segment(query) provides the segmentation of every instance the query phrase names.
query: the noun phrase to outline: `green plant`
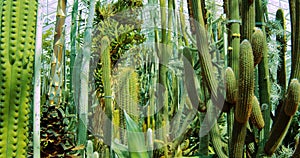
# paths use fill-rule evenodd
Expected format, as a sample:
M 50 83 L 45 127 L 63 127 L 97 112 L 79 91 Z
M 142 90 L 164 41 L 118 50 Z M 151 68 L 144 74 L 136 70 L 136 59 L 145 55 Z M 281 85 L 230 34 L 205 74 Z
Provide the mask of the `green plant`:
M 1 122 L 0 129 L 0 143 L 2 148 L 0 150 L 0 157 L 26 157 L 27 154 L 28 138 L 30 104 L 31 100 L 30 98 L 32 86 L 31 87 L 33 72 L 33 59 L 35 47 L 35 39 L 36 19 L 37 5 L 36 1 L 29 1 L 3 0 L 0 4 L 0 13 L 1 17 L 0 24 L 0 32 L 1 36 L 0 49 L 0 76 L 1 84 L 0 114 L 1 112 L 0 121 Z

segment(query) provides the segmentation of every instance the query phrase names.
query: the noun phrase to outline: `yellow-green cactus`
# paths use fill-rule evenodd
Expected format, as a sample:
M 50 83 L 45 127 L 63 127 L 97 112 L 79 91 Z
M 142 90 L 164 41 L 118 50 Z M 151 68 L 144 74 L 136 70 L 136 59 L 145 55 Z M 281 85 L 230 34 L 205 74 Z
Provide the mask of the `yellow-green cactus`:
M 265 125 L 264 120 L 262 115 L 261 110 L 259 103 L 259 102 L 256 96 L 254 96 L 252 102 L 252 112 L 250 116 L 250 119 L 254 126 L 255 126 L 259 129 L 262 129 Z
M 263 53 L 264 45 L 266 41 L 264 37 L 264 35 L 261 29 L 257 28 L 255 28 L 254 32 L 251 37 L 251 43 L 253 51 L 254 61 L 254 66 L 255 66 L 261 62 L 262 57 Z
M 235 76 L 233 70 L 229 67 L 228 67 L 225 72 L 225 77 L 226 93 L 226 101 L 232 104 L 235 104 L 237 100 L 237 85 Z
M 35 46 L 36 14 L 37 8 L 37 4 L 36 0 L 1 0 L 0 9 L 0 13 L 1 17 L 0 22 L 0 69 L 0 84 L 1 88 L 0 93 L 0 152 L 0 157 L 6 157 L 4 158 L 12 157 L 25 158 L 27 154 L 28 132 L 30 96 L 33 71 L 33 61 Z
M 252 48 L 250 42 L 247 40 L 243 40 L 243 41 L 240 46 L 240 54 L 239 69 L 240 67 L 239 76 L 238 97 L 237 104 L 235 108 L 235 118 L 238 122 L 243 123 L 247 122 L 250 116 L 252 109 L 252 99 L 254 95 L 254 69 L 253 64 L 254 66 L 253 59 Z

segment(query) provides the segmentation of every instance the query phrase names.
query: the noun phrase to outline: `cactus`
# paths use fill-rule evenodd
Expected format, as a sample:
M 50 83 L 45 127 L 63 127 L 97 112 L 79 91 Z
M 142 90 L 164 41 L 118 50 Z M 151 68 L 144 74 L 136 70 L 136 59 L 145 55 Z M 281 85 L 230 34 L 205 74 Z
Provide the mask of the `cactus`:
M 276 150 L 279 146 L 284 138 L 287 132 L 289 127 L 292 120 L 293 115 L 289 114 L 294 114 L 300 101 L 299 93 L 300 91 L 300 84 L 297 79 L 292 79 L 288 89 L 287 95 L 284 101 L 284 103 L 283 107 L 282 107 L 277 120 L 272 128 L 268 141 L 266 142 L 264 150 L 267 155 L 272 155 Z M 292 99 L 293 103 L 291 104 L 290 100 L 291 101 Z M 297 98 L 294 96 L 298 94 Z
M 237 85 L 235 76 L 233 71 L 229 66 L 225 71 L 225 76 L 226 92 L 226 101 L 232 104 L 235 104 L 237 100 Z
M 298 110 L 298 106 L 300 99 L 300 85 L 297 80 L 293 80 L 291 81 L 287 94 L 288 92 L 288 99 L 285 100 L 284 110 L 285 114 L 289 116 L 293 116 L 296 112 Z
M 255 66 L 261 62 L 263 50 L 266 40 L 265 41 L 264 35 L 261 29 L 257 28 L 253 29 L 255 30 L 251 37 L 251 43 L 253 51 L 254 61 L 254 66 Z
M 28 133 L 30 96 L 33 72 L 33 60 L 35 45 L 35 34 L 36 20 L 37 2 L 34 0 L 2 0 L 0 6 L 0 16 L 1 14 L 0 27 L 1 38 L 0 45 L 0 83 L 1 87 L 0 96 L 0 113 L 1 111 L 0 120 L 1 124 L 0 125 L 0 157 L 16 157 L 25 158 L 27 154 Z
M 240 59 L 239 63 L 240 69 L 239 76 L 238 97 L 237 104 L 235 108 L 235 118 L 238 122 L 242 123 L 246 123 L 248 119 L 250 116 L 252 109 L 252 100 L 254 93 L 254 76 L 253 57 L 251 45 L 249 41 L 245 40 L 241 43 L 240 48 Z
M 243 157 L 244 153 L 243 151 L 244 147 L 245 139 L 247 131 L 247 123 L 239 123 L 239 122 L 235 120 L 234 123 L 233 129 L 232 138 L 230 146 L 230 156 L 234 158 L 239 158 Z
M 264 126 L 265 125 L 261 111 L 260 104 L 259 106 L 259 102 L 256 96 L 254 96 L 252 102 L 252 112 L 250 116 L 250 119 L 253 125 L 257 127 L 258 129 L 262 129 Z
M 104 134 L 105 134 L 105 140 L 103 140 L 107 143 L 110 143 L 112 138 L 111 134 L 112 128 L 111 119 L 112 121 L 112 111 L 113 107 L 112 104 L 112 100 L 111 95 L 112 97 L 111 80 L 111 68 L 110 49 L 110 41 L 108 37 L 106 36 L 105 35 L 102 39 L 101 44 L 101 60 L 103 72 L 103 76 L 102 80 L 104 87 L 105 99 L 104 97 L 105 105 L 105 113 L 108 118 L 109 119 L 105 121 L 105 128 L 106 130 Z
M 284 32 L 281 34 L 276 36 L 276 39 L 279 46 L 278 45 L 280 52 L 280 65 L 278 68 L 277 73 L 277 77 L 278 83 L 282 88 L 283 92 L 283 94 L 286 87 L 286 61 L 285 54 L 287 50 L 287 36 L 285 31 L 286 29 L 286 21 L 284 16 L 284 12 L 282 9 L 278 9 L 276 13 L 276 20 L 279 21 L 282 28 Z
M 300 48 L 299 44 L 300 40 L 299 41 L 300 35 L 299 37 L 300 31 L 300 23 L 299 19 L 300 5 L 298 1 L 296 0 L 290 0 L 289 2 L 290 6 L 290 10 L 291 26 L 291 31 L 292 29 L 291 36 L 292 47 L 291 54 L 292 63 L 291 74 L 291 78 L 289 79 L 295 78 L 300 79 L 300 73 L 299 55 Z
M 255 1 L 247 0 L 241 0 L 242 4 L 241 10 L 242 9 L 241 15 L 242 19 L 242 28 L 241 26 L 242 39 L 246 39 L 250 40 L 251 38 L 252 33 L 255 26 L 255 3 L 252 3 Z
M 212 143 L 215 151 L 217 154 L 219 158 L 226 158 L 228 157 L 224 151 L 223 148 L 226 144 L 226 143 L 222 141 L 221 137 L 220 132 L 217 121 L 214 121 L 214 124 L 211 129 L 209 133 L 209 135 L 211 138 Z M 207 103 L 208 112 L 207 110 L 207 112 L 208 114 L 213 113 L 214 108 L 213 107 L 212 101 L 210 99 Z M 213 121 L 212 119 L 211 121 Z
M 267 42 L 264 42 L 265 44 L 263 50 L 263 55 L 262 60 L 258 65 L 258 74 L 259 94 L 259 101 L 261 105 L 265 105 L 267 107 L 266 108 L 263 112 L 264 122 L 265 120 L 265 126 L 262 130 L 260 136 L 260 142 L 257 154 L 263 153 L 263 149 L 265 142 L 265 140 L 269 137 L 270 131 L 271 118 L 270 114 L 272 110 L 270 99 L 270 79 L 269 75 L 268 56 L 268 49 L 266 43 Z M 255 15 L 256 27 L 259 27 L 263 31 L 265 40 L 266 41 L 266 35 L 264 23 L 264 17 L 265 19 L 264 12 L 263 1 L 261 0 L 255 0 Z

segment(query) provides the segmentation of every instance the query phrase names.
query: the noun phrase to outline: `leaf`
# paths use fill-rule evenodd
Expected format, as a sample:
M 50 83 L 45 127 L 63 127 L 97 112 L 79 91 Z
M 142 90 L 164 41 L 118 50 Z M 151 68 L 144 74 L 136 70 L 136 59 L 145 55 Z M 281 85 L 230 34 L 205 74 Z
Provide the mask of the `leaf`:
M 128 143 L 128 147 L 130 155 L 131 158 L 148 158 L 147 148 L 145 142 L 144 134 L 135 122 L 130 117 L 126 112 L 125 110 L 124 112 L 126 123 L 126 128 Z

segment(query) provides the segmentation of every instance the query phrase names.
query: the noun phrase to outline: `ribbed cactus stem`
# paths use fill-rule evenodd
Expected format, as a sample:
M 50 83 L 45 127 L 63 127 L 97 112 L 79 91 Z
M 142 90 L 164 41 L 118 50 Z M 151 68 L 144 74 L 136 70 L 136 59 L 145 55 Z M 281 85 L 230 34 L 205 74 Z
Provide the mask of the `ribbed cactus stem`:
M 246 123 L 248 120 L 250 116 L 252 109 L 252 99 L 254 95 L 254 69 L 253 64 L 254 66 L 253 59 L 252 48 L 250 42 L 247 40 L 245 40 L 241 43 L 240 48 L 240 59 L 239 64 L 240 68 L 239 75 L 238 98 L 236 107 L 235 108 L 235 118 L 238 122 L 242 123 Z
M 139 92 L 138 75 L 135 71 L 132 71 L 130 75 L 129 82 L 129 104 L 127 105 L 128 107 L 128 112 L 133 120 L 137 123 L 138 123 L 139 117 Z
M 1 0 L 0 5 L 0 13 L 1 17 L 0 22 L 0 86 L 0 134 L 0 157 L 8 158 L 11 157 L 26 158 L 27 152 L 29 116 L 30 97 L 31 91 L 33 71 L 33 61 L 35 46 L 35 38 L 37 2 L 36 0 Z
M 213 146 L 214 149 L 219 158 L 226 158 L 228 157 L 225 153 L 223 149 L 226 144 L 226 143 L 221 140 L 222 137 L 221 136 L 217 121 L 216 120 L 212 122 L 210 122 L 214 124 L 211 129 L 209 133 L 209 135 L 211 139 Z M 213 105 L 210 99 L 207 104 L 208 110 L 208 114 L 213 113 L 214 107 L 213 109 Z
M 105 96 L 104 95 L 105 107 L 105 113 L 108 119 L 105 122 L 105 134 L 104 141 L 107 143 L 111 143 L 112 135 L 112 122 L 111 124 L 112 118 L 112 111 L 113 107 L 112 104 L 112 100 L 111 77 L 111 68 L 110 49 L 110 41 L 108 37 L 106 36 L 104 36 L 101 40 L 101 60 L 103 72 L 103 76 L 102 81 L 104 86 L 104 90 Z
M 299 94 L 300 86 L 300 84 L 297 79 L 292 79 L 289 86 L 286 98 L 285 99 L 283 107 L 282 107 L 277 120 L 272 128 L 270 136 L 264 147 L 265 153 L 268 155 L 272 155 L 280 145 L 286 135 L 287 132 L 291 122 L 293 115 L 287 115 L 285 111 L 289 111 L 289 114 L 293 114 L 294 109 L 297 109 L 297 107 L 300 101 L 300 97 L 295 97 L 296 94 Z M 292 100 L 298 104 L 290 104 L 290 100 Z
M 225 71 L 225 80 L 226 96 L 226 101 L 232 104 L 235 104 L 237 100 L 237 85 L 235 76 L 233 71 L 229 66 Z
M 262 115 L 261 110 L 259 103 L 259 102 L 256 96 L 254 96 L 252 102 L 252 112 L 250 116 L 250 119 L 253 125 L 259 129 L 262 129 L 265 125 L 264 120 Z
M 242 25 L 241 29 L 242 37 L 243 40 L 246 39 L 250 40 L 253 32 L 253 30 L 255 26 L 255 5 L 254 1 L 250 0 L 242 0 L 242 13 L 241 11 L 242 17 Z
M 254 61 L 254 66 L 255 66 L 260 63 L 262 58 L 264 46 L 265 44 L 265 40 L 264 35 L 261 29 L 257 28 L 255 28 L 251 38 L 251 43 L 253 51 Z
M 283 9 L 278 9 L 276 13 L 276 21 L 277 19 L 278 23 L 279 21 L 283 31 L 282 34 L 280 34 L 276 36 L 276 40 L 278 44 L 278 47 L 280 51 L 279 54 L 280 58 L 279 63 L 280 61 L 280 65 L 278 68 L 277 72 L 277 76 L 278 84 L 282 87 L 283 93 L 286 87 L 286 59 L 285 54 L 287 50 L 287 42 L 286 27 L 286 21 Z
M 233 129 L 232 138 L 230 146 L 231 146 L 230 149 L 230 157 L 237 158 L 242 158 L 244 155 L 244 148 L 245 140 L 247 129 L 247 123 L 239 123 L 239 122 L 235 120 L 234 123 Z

